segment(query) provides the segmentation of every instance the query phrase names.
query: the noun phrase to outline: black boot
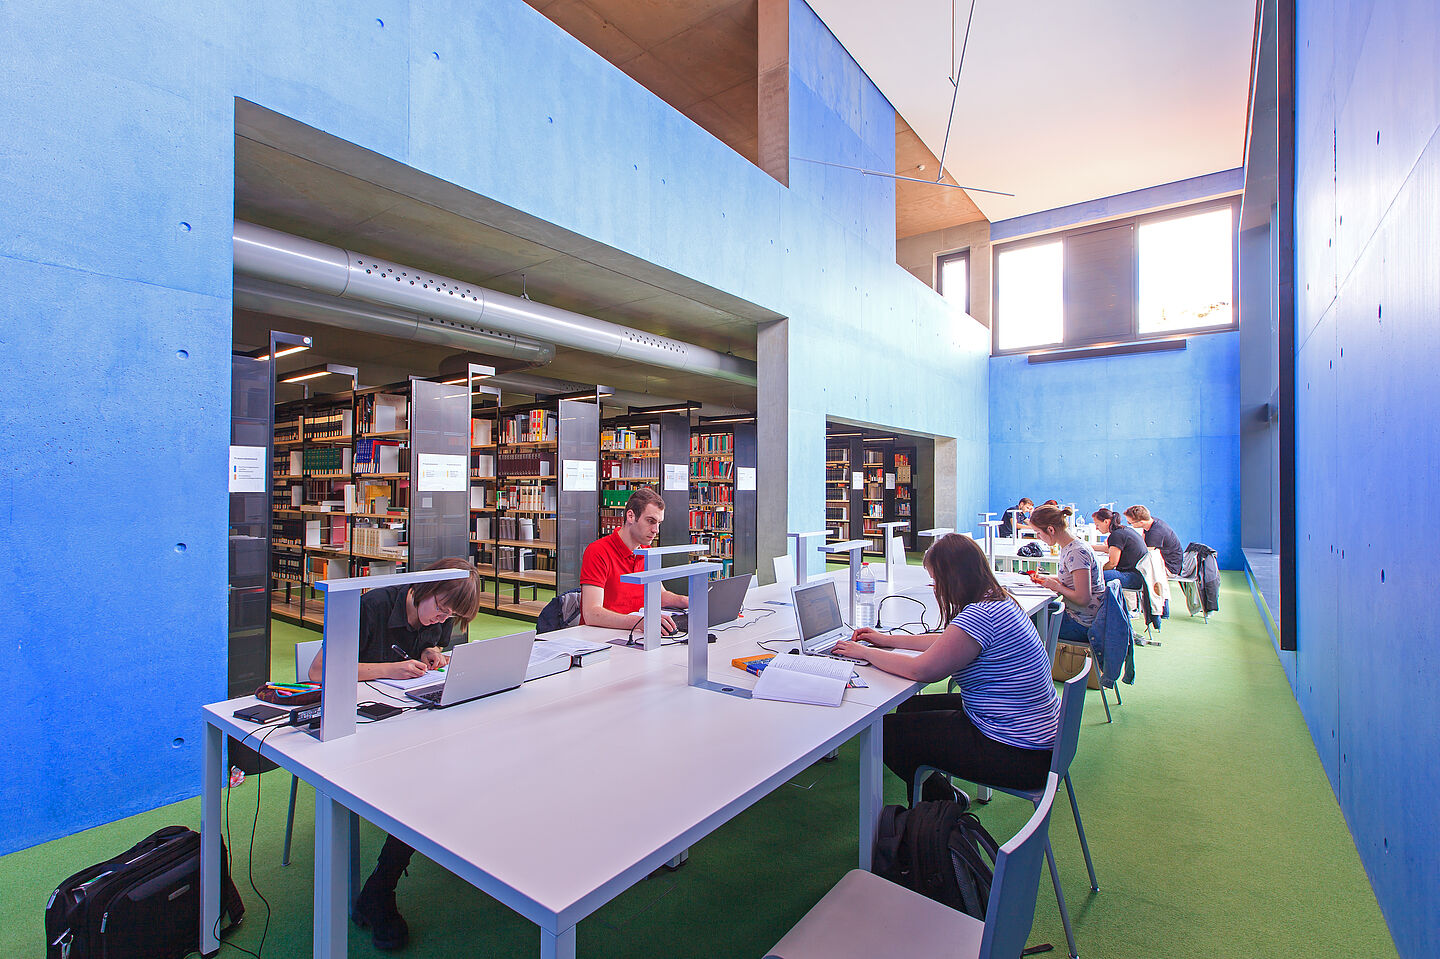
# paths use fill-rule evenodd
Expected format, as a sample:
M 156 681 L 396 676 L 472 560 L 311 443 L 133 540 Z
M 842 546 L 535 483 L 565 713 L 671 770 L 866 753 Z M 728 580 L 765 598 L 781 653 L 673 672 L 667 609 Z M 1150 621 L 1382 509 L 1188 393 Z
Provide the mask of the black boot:
M 377 949 L 389 951 L 403 948 L 408 942 L 408 925 L 398 910 L 395 893 L 399 878 L 404 872 L 413 854 L 413 848 L 390 836 L 382 849 L 376 868 L 369 877 L 353 905 L 352 919 L 360 928 L 371 928 L 373 943 Z

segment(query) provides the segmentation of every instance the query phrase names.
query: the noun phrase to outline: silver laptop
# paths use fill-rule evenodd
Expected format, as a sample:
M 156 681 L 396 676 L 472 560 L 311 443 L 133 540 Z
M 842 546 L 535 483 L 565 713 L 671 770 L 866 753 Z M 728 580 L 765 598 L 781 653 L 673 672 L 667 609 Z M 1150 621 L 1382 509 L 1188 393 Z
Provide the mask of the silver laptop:
M 752 575 L 747 574 L 712 581 L 708 586 L 708 616 L 711 627 L 735 621 L 740 615 Z M 688 613 L 682 612 L 670 613 L 679 633 L 688 633 L 689 623 Z
M 417 702 L 439 708 L 451 706 L 518 687 L 524 681 L 531 652 L 536 636 L 533 630 L 490 639 L 470 642 L 454 647 L 444 677 L 440 682 L 408 690 L 406 695 Z
M 792 602 L 800 638 L 799 652 L 804 655 L 817 655 L 857 662 L 861 661 L 833 655 L 831 651 L 838 642 L 848 639 L 854 632 L 843 623 L 834 580 L 822 580 L 791 588 Z

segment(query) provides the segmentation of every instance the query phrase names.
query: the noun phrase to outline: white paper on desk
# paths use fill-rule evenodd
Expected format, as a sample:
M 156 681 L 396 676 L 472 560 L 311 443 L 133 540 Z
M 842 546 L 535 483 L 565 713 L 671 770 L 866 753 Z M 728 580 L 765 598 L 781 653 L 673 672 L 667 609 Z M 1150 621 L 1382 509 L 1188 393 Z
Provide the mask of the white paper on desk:
M 570 656 L 569 651 L 561 647 L 542 641 L 537 640 L 532 647 L 527 668 L 533 667 L 548 662 L 561 656 Z
M 381 678 L 373 681 L 400 690 L 407 690 L 444 682 L 445 676 L 445 666 L 439 669 L 425 672 L 419 676 L 407 679 Z
M 542 646 L 567 653 L 571 655 L 580 655 L 602 651 L 607 649 L 606 645 L 585 640 L 572 638 L 554 637 L 555 638 L 537 639 L 532 650 L 532 656 L 531 663 L 535 662 L 534 655 Z
M 775 656 L 761 673 L 753 691 L 753 698 L 827 706 L 837 706 L 841 704 L 846 686 L 853 673 L 851 664 L 838 660 L 821 657 L 786 656 Z

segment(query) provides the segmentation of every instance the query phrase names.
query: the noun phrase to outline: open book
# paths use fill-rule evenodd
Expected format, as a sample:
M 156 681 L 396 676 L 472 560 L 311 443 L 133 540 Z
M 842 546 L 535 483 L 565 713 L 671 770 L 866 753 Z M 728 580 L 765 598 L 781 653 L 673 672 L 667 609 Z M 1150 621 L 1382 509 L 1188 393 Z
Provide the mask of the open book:
M 841 660 L 816 656 L 776 655 L 761 673 L 753 691 L 753 698 L 838 707 L 841 703 L 846 687 L 854 672 L 851 664 Z

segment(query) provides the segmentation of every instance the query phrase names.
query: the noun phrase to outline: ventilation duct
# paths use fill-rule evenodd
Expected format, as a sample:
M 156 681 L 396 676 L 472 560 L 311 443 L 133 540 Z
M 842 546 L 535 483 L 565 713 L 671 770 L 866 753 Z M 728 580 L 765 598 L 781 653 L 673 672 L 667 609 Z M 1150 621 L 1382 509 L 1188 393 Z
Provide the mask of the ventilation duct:
M 490 358 L 514 360 L 529 366 L 545 365 L 553 360 L 555 350 L 550 345 L 526 338 L 410 312 L 354 303 L 301 288 L 238 276 L 234 282 L 234 301 L 236 306 L 253 311 L 439 346 L 461 349 Z
M 234 230 L 234 270 L 242 276 L 301 288 L 325 295 L 380 305 L 474 332 L 496 332 L 536 339 L 564 347 L 753 386 L 758 383 L 755 362 L 607 322 L 388 261 L 243 222 L 236 222 Z

